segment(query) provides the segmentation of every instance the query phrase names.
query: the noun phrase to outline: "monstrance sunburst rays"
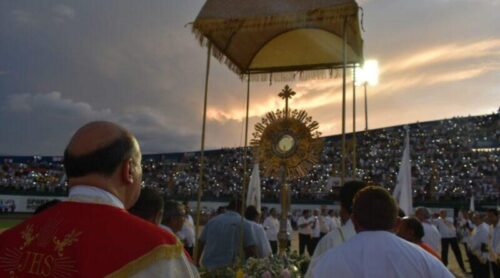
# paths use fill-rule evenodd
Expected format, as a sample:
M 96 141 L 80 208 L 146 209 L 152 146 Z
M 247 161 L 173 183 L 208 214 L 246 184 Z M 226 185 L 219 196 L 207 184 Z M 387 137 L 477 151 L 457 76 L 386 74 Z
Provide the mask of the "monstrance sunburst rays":
M 262 166 L 263 174 L 267 176 L 280 177 L 281 169 L 284 165 L 285 173 L 288 179 L 292 179 L 304 176 L 309 172 L 313 165 L 319 162 L 320 157 L 323 147 L 323 141 L 319 138 L 321 134 L 318 130 L 319 124 L 315 121 L 303 110 L 296 110 L 288 111 L 288 99 L 295 94 L 287 85 L 279 96 L 286 99 L 286 106 L 284 110 L 279 109 L 273 112 L 269 112 L 262 118 L 261 122 L 256 124 L 251 143 L 256 149 L 256 155 L 257 159 Z

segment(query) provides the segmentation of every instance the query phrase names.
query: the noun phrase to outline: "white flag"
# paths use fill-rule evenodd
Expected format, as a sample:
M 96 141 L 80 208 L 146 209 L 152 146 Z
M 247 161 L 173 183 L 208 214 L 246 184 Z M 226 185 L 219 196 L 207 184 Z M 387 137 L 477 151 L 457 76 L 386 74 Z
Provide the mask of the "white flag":
M 260 164 L 256 163 L 253 168 L 249 183 L 247 196 L 246 203 L 247 206 L 252 205 L 256 207 L 259 212 L 261 211 L 261 191 L 260 180 L 259 165 Z
M 397 178 L 397 183 L 393 193 L 393 197 L 395 198 L 398 203 L 400 208 L 404 211 L 407 216 L 410 216 L 413 212 L 412 196 L 411 175 L 410 151 L 409 136 L 409 128 L 406 129 L 406 134 L 403 153 L 402 160 Z
M 471 196 L 470 202 L 470 206 L 469 210 L 474 212 L 475 210 L 475 201 L 474 196 Z

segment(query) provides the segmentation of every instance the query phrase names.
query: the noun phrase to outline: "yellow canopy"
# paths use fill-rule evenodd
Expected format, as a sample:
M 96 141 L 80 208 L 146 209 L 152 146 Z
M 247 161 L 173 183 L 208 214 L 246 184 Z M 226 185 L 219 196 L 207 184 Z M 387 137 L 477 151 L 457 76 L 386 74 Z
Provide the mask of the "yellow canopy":
M 193 30 L 202 45 L 212 44 L 213 48 L 212 54 L 221 61 L 225 62 L 233 71 L 240 75 L 262 73 L 287 72 L 300 72 L 308 70 L 320 70 L 338 68 L 343 65 L 343 50 L 344 20 L 346 20 L 346 46 L 347 64 L 361 63 L 363 59 L 363 47 L 358 16 L 358 4 L 353 0 L 207 0 L 192 26 Z

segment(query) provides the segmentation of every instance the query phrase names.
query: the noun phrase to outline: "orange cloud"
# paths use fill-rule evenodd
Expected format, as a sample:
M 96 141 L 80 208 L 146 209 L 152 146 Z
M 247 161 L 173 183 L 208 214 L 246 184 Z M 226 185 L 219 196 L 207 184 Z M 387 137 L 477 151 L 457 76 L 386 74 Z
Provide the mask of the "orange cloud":
M 405 57 L 397 57 L 384 64 L 382 60 L 381 79 L 380 84 L 370 90 L 371 94 L 388 95 L 397 93 L 409 88 L 430 86 L 443 83 L 455 82 L 474 78 L 500 69 L 500 39 L 487 39 L 470 43 L 456 43 L 448 44 L 423 50 Z M 291 86 L 298 94 L 290 101 L 291 107 L 309 110 L 313 110 L 323 106 L 340 104 L 342 100 L 342 84 L 341 71 L 339 71 L 340 76 L 335 74 L 336 78 L 328 79 L 310 80 L 297 82 Z M 242 104 L 241 108 L 229 110 L 225 107 L 219 108 L 211 107 L 208 111 L 208 119 L 220 121 L 234 120 L 241 121 L 245 119 L 245 111 Z M 249 117 L 260 117 L 267 112 L 283 107 L 283 101 L 274 96 L 270 97 L 259 103 L 252 103 L 249 112 Z M 352 101 L 352 81 L 351 73 L 349 69 L 347 80 L 347 101 Z M 334 127 L 323 127 L 323 132 L 330 131 Z M 358 86 L 358 97 L 361 97 L 362 88 Z M 490 63 L 484 63 L 484 58 L 490 58 Z M 463 61 L 462 66 L 457 66 L 456 61 Z
M 493 57 L 500 55 L 500 39 L 489 39 L 467 44 L 449 44 L 422 51 L 407 57 L 399 57 L 382 66 L 381 72 L 398 72 L 398 71 L 414 69 L 435 64 L 439 64 L 459 60 L 464 60 L 472 58 L 478 58 L 490 56 Z

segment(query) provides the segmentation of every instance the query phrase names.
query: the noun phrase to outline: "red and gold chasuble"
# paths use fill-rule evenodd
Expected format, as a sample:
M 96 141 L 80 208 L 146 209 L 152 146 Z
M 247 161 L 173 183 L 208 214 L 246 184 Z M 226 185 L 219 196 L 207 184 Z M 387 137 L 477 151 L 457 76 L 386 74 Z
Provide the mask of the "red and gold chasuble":
M 15 227 L 0 234 L 0 277 L 54 277 L 58 278 L 73 277 L 121 277 L 133 275 L 151 264 L 163 259 L 170 259 L 179 258 L 185 250 L 175 236 L 150 223 L 131 215 L 125 210 L 108 205 L 76 202 L 64 202 L 29 219 Z

